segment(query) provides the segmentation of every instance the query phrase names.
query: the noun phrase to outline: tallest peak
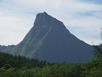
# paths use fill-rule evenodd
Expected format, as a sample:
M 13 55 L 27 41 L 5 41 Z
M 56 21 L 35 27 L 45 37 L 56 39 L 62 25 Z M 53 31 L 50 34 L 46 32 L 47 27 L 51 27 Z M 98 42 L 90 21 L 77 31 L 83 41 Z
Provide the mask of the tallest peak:
M 43 14 L 47 14 L 44 10 Z
M 34 25 L 36 25 L 33 27 L 39 28 L 43 27 L 44 28 L 49 26 L 48 23 L 49 25 L 52 21 L 52 18 L 54 17 L 52 17 L 45 12 L 41 13 L 38 13 L 36 17 Z M 47 24 L 47 25 L 46 26 L 46 24 Z
M 36 18 L 40 19 L 45 18 L 50 16 L 45 12 L 42 13 L 38 13 L 36 17 Z
M 35 28 L 37 26 L 38 27 L 39 26 L 42 27 L 40 26 L 45 27 L 45 25 L 48 26 L 52 26 L 53 23 L 53 27 L 56 22 L 58 24 L 55 26 L 59 26 L 59 24 L 63 25 L 63 23 L 55 18 L 51 16 L 45 12 L 42 13 L 38 13 L 36 17 L 35 24 L 34 22 Z M 39 24 L 40 25 L 38 25 L 38 24 Z
M 49 15 L 45 12 L 41 13 L 36 14 L 38 15 Z

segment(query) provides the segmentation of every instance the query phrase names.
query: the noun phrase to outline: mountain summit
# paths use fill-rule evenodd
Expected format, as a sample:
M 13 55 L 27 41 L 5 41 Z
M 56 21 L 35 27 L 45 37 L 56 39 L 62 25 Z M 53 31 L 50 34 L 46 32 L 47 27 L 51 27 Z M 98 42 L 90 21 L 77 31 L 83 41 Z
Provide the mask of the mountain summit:
M 20 55 L 25 56 L 31 58 L 35 58 L 41 60 L 45 60 L 49 62 L 58 62 L 62 63 L 63 62 L 67 62 L 74 63 L 78 61 L 83 62 L 87 62 L 93 59 L 94 58 L 94 54 L 93 47 L 80 40 L 70 33 L 66 28 L 62 22 L 53 17 L 49 15 L 45 12 L 37 14 L 34 24 L 34 25 L 25 37 L 18 45 L 14 46 L 4 47 L 0 47 L 0 50 L 4 52 L 9 53 L 16 55 Z

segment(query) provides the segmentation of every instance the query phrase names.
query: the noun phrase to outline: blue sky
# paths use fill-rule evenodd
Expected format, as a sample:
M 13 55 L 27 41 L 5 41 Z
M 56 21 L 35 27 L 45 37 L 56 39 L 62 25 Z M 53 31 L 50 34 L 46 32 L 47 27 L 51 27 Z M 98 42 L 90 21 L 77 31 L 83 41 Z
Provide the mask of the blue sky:
M 77 37 L 81 40 L 85 41 L 87 43 L 92 45 L 93 44 L 100 44 L 102 41 L 101 42 L 100 30 L 101 32 L 100 28 L 102 27 L 102 0 L 0 0 L 0 44 L 3 45 L 10 45 L 15 44 L 15 45 L 19 43 L 24 37 L 32 27 L 37 13 L 43 12 L 45 11 L 50 15 L 54 17 L 63 22 L 68 30 Z

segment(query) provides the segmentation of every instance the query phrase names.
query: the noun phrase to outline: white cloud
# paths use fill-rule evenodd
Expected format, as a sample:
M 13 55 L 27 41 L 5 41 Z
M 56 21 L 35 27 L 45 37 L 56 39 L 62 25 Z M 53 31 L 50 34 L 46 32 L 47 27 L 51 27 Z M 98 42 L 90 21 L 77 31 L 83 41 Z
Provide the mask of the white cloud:
M 46 11 L 49 14 L 55 17 L 63 22 L 69 30 L 82 40 L 90 44 L 93 44 L 88 41 L 94 41 L 96 45 L 97 44 L 100 42 L 100 38 L 96 40 L 97 36 L 101 36 L 99 35 L 101 24 L 102 26 L 102 5 L 95 4 L 91 3 L 80 2 L 79 0 L 29 0 L 11 0 L 8 2 L 5 0 L 4 1 L 6 2 L 2 2 L 2 5 L 0 7 L 0 30 L 0 44 L 6 44 L 4 45 L 12 44 L 16 44 L 20 42 L 33 25 L 34 19 L 36 14 L 40 12 Z M 83 32 L 85 36 L 83 38 L 83 34 L 82 34 Z M 9 36 L 13 36 L 14 37 L 9 37 Z M 8 35 L 8 39 L 6 38 Z M 93 37 L 94 36 L 96 37 Z
M 7 15 L 8 14 L 2 11 L 0 11 L 1 15 L 0 13 L 0 44 L 4 45 L 15 44 L 19 43 L 24 37 L 29 30 L 32 26 L 33 24 L 34 18 L 29 16 L 30 17 L 26 16 L 21 16 L 9 15 L 11 14 Z

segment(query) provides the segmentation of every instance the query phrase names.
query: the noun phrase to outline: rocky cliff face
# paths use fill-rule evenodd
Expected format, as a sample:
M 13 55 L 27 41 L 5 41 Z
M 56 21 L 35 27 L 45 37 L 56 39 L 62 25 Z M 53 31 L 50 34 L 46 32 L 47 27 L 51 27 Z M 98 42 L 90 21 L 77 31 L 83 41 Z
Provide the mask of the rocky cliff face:
M 16 55 L 21 55 L 32 58 L 36 58 L 41 60 L 45 60 L 49 62 L 71 62 L 73 63 L 78 61 L 85 62 L 90 61 L 93 57 L 94 59 L 94 54 L 93 47 L 80 40 L 70 33 L 66 28 L 63 23 L 55 18 L 52 17 L 45 12 L 37 14 L 34 24 L 34 26 L 32 28 L 21 42 L 17 45 L 12 47 L 5 50 L 4 51 L 2 47 L 2 51 L 5 52 L 10 53 Z

